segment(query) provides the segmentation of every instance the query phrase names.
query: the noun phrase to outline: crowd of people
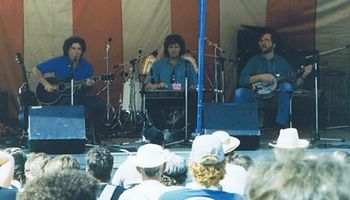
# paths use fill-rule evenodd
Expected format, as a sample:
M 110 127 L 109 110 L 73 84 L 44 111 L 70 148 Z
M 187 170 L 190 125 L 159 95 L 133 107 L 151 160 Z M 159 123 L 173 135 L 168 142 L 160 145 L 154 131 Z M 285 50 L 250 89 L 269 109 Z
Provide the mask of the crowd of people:
M 113 168 L 114 158 L 106 147 L 94 146 L 86 152 L 85 163 L 85 171 L 81 168 L 82 164 L 71 155 L 66 154 L 53 156 L 45 153 L 31 153 L 27 155 L 22 149 L 16 147 L 0 150 L 0 199 L 14 199 L 23 200 L 36 199 L 40 200 L 57 199 L 65 200 L 96 199 L 102 200 L 115 199 L 127 200 L 140 199 L 156 200 L 187 199 L 247 199 L 251 200 L 260 199 L 298 199 L 302 200 L 319 199 L 350 199 L 350 192 L 348 186 L 350 179 L 348 175 L 350 171 L 349 164 L 350 153 L 346 151 L 336 151 L 332 153 L 317 154 L 307 153 L 308 141 L 300 138 L 297 130 L 293 128 L 281 129 L 276 142 L 268 144 L 272 147 L 275 156 L 269 157 L 259 157 L 254 160 L 235 151 L 240 144 L 240 140 L 223 131 L 217 131 L 212 134 L 198 136 L 194 139 L 188 159 L 164 148 L 164 140 L 160 131 L 155 128 L 147 137 L 147 143 L 140 145 L 135 154 L 131 154 L 114 172 Z

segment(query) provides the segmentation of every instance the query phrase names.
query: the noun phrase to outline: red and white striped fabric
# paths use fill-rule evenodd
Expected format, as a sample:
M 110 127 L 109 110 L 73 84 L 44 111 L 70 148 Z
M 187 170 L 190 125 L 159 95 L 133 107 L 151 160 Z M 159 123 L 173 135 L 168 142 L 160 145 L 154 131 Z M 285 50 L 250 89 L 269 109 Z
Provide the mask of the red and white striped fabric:
M 142 48 L 145 55 L 156 49 L 161 50 L 164 39 L 168 33 L 179 33 L 184 37 L 188 49 L 196 53 L 197 46 L 199 1 L 195 0 L 25 0 L 0 0 L 0 69 L 0 89 L 9 92 L 9 100 L 10 116 L 16 118 L 18 107 L 16 100 L 17 90 L 21 83 L 21 70 L 14 60 L 15 52 L 23 52 L 27 71 L 45 59 L 62 54 L 62 46 L 64 39 L 72 35 L 79 35 L 87 41 L 87 49 L 85 57 L 93 63 L 96 74 L 102 74 L 106 72 L 105 61 L 105 46 L 108 38 L 112 38 L 112 45 L 110 51 L 111 72 L 114 65 L 124 63 L 138 55 L 138 49 Z M 267 25 L 276 28 L 290 49 L 316 49 L 321 51 L 343 46 L 350 43 L 349 14 L 350 2 L 345 0 L 328 1 L 324 0 L 312 0 L 308 1 L 298 0 L 251 0 L 247 1 L 231 0 L 207 0 L 206 27 L 206 37 L 211 41 L 219 44 L 226 51 L 225 56 L 229 58 L 234 58 L 236 50 L 236 36 L 241 24 L 257 26 L 263 26 Z M 117 106 L 123 86 L 121 77 L 117 76 L 111 85 L 112 103 Z M 234 78 L 232 63 L 226 63 L 226 95 L 232 96 Z M 346 68 L 346 51 L 333 56 L 332 62 L 336 68 Z M 205 72 L 211 74 L 213 61 L 211 57 L 206 57 L 205 64 Z M 29 75 L 32 90 L 36 85 L 36 81 Z M 207 45 L 205 53 L 212 54 L 213 48 Z M 96 84 L 95 91 L 99 90 L 103 84 Z

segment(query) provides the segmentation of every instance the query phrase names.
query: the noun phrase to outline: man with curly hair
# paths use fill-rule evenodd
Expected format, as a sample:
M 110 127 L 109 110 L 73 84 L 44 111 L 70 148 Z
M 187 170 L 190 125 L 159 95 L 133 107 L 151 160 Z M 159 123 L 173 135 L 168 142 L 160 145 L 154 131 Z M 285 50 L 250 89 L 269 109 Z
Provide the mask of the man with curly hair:
M 234 193 L 230 193 L 222 191 L 222 188 L 219 183 L 224 177 L 225 173 L 225 169 L 226 163 L 223 149 L 221 141 L 216 137 L 212 135 L 202 135 L 196 137 L 192 145 L 189 161 L 189 169 L 192 176 L 193 182 L 187 184 L 185 188 L 170 191 L 163 194 L 159 199 L 162 200 L 177 200 L 193 198 L 197 197 L 204 198 L 221 200 L 230 199 L 230 200 L 245 199 L 239 195 Z
M 65 170 L 46 173 L 26 184 L 22 192 L 18 193 L 17 198 L 19 200 L 33 200 L 31 199 L 40 200 L 54 199 L 65 200 L 96 200 L 95 194 L 97 189 L 97 181 L 93 178 L 78 170 L 65 169 Z

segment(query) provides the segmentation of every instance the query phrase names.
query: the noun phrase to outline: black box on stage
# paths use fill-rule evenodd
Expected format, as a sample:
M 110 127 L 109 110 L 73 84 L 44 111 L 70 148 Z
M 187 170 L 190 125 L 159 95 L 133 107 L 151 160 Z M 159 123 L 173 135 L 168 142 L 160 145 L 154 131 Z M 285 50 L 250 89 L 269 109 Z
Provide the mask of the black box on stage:
M 211 103 L 203 105 L 203 126 L 204 134 L 210 134 L 217 130 L 222 130 L 227 131 L 230 135 L 238 138 L 241 142 L 238 150 L 256 149 L 259 147 L 260 137 L 259 123 L 258 119 L 257 104 L 255 103 Z
M 0 91 L 0 123 L 7 123 L 8 119 L 8 93 L 4 91 Z
M 28 147 L 30 152 L 43 152 L 52 154 L 67 153 L 83 153 L 85 149 L 86 136 L 84 107 L 82 106 L 46 106 L 44 107 L 38 106 L 29 108 L 28 127 Z

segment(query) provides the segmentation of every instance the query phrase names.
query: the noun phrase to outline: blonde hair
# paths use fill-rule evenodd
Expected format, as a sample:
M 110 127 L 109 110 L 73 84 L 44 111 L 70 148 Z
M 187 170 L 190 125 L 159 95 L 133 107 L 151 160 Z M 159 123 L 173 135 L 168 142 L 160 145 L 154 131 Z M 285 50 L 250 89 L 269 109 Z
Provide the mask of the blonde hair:
M 66 169 L 73 169 L 80 170 L 80 165 L 77 159 L 76 159 L 70 155 L 60 155 L 52 159 L 47 162 L 44 168 L 44 172 L 46 173 L 47 172 L 59 170 Z
M 226 172 L 225 168 L 226 164 L 226 160 L 223 161 L 215 164 L 201 164 L 190 161 L 189 166 L 190 173 L 192 174 L 192 178 L 197 182 L 203 185 L 207 188 L 213 186 L 218 186 L 221 179 L 222 180 L 223 179 Z M 206 158 L 209 159 L 211 158 Z

